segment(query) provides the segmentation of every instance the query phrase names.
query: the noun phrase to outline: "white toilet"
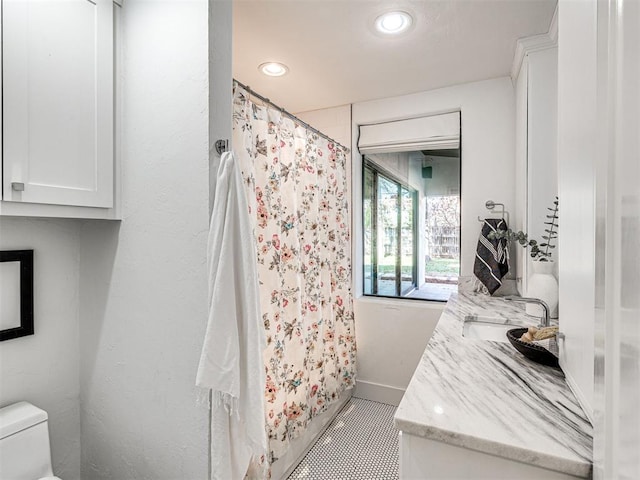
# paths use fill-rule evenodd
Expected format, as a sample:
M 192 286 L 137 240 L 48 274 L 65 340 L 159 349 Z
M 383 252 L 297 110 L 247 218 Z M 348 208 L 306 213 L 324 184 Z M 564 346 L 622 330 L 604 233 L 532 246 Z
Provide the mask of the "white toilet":
M 54 476 L 52 471 L 47 412 L 27 402 L 19 402 L 0 409 L 0 480 L 60 480 Z

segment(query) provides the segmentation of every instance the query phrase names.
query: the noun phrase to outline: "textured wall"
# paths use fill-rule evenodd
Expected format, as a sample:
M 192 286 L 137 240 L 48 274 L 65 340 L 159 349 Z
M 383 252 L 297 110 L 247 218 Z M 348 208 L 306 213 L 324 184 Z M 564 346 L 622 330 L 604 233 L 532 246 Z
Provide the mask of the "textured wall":
M 80 222 L 76 220 L 48 220 L 4 217 L 0 219 L 0 250 L 34 249 L 34 335 L 11 340 L 0 343 L 0 407 L 23 400 L 30 402 L 48 412 L 54 474 L 68 480 L 80 479 L 80 475 L 79 350 L 78 316 L 79 260 L 79 242 Z
M 80 313 L 81 359 L 82 478 L 87 479 L 196 479 L 207 477 L 208 441 L 208 410 L 205 403 L 198 403 L 195 378 L 207 316 L 206 244 L 208 227 L 209 183 L 208 152 L 208 6 L 206 1 L 126 1 L 122 11 L 122 36 L 123 46 L 120 138 L 122 166 L 122 224 L 88 222 L 81 231 Z

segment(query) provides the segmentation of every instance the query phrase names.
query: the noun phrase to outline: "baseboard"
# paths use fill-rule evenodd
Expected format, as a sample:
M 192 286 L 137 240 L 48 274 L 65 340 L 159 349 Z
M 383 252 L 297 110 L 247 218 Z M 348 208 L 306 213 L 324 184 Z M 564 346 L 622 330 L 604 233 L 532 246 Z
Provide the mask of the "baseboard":
M 271 478 L 282 480 L 288 478 L 293 471 L 340 411 L 351 398 L 353 390 L 351 389 L 344 392 L 339 400 L 328 408 L 329 409 L 316 417 L 311 421 L 306 431 L 296 438 L 290 441 L 289 447 L 285 455 L 271 465 Z
M 398 406 L 405 392 L 405 389 L 376 383 L 357 380 L 354 395 L 356 397 L 391 405 Z

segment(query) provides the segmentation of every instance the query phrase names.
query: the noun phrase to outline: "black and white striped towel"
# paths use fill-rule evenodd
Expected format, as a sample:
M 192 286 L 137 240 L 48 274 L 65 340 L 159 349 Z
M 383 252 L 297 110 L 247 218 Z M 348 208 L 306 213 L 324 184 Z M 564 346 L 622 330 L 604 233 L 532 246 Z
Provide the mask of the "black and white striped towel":
M 493 294 L 502 284 L 502 279 L 507 273 L 509 269 L 508 260 L 507 239 L 489 239 L 488 237 L 491 232 L 498 230 L 507 230 L 507 225 L 504 219 L 487 218 L 484 221 L 478 241 L 474 266 L 474 274 L 479 281 L 484 285 L 489 294 Z

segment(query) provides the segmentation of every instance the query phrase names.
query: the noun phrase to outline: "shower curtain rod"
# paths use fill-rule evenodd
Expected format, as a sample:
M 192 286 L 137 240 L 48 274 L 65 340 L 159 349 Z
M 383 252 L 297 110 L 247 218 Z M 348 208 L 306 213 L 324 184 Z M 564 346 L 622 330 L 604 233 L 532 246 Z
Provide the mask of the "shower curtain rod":
M 252 96 L 256 97 L 264 103 L 266 103 L 270 105 L 276 109 L 281 111 L 281 113 L 287 116 L 295 122 L 300 124 L 306 128 L 317 134 L 322 137 L 340 146 L 349 152 L 349 149 L 337 141 L 308 124 L 297 117 L 276 104 L 267 98 L 253 91 L 250 87 L 245 85 L 239 81 L 233 78 L 233 82 L 248 92 Z

